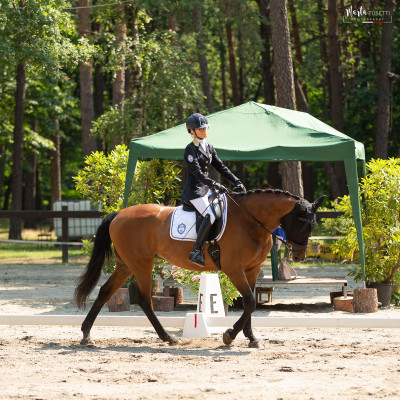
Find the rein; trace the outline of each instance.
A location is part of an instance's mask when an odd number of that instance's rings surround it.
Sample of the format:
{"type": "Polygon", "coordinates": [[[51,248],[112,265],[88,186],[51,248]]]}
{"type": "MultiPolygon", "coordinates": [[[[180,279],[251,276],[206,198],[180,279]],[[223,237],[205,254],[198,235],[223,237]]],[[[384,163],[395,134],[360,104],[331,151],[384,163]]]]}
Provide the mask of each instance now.
{"type": "MultiPolygon", "coordinates": [[[[258,226],[259,227],[269,233],[274,237],[278,236],[275,234],[269,229],[260,221],[255,217],[247,210],[235,201],[229,194],[230,193],[226,193],[226,194],[233,202],[235,204],[243,211],[252,219],[255,221],[258,226]]],[[[297,243],[293,241],[284,240],[283,238],[278,239],[281,241],[292,251],[293,247],[293,245],[298,248],[303,250],[307,250],[308,244],[302,245],[304,244],[297,243]]]]}
{"type": "MultiPolygon", "coordinates": [[[[226,193],[227,196],[240,208],[245,212],[246,212],[248,216],[252,218],[257,224],[260,228],[266,231],[271,234],[271,235],[276,236],[272,231],[267,228],[264,224],[255,217],[248,211],[243,207],[238,204],[229,194],[230,193],[226,193]]],[[[286,241],[284,241],[282,242],[286,244],[286,241]]]]}

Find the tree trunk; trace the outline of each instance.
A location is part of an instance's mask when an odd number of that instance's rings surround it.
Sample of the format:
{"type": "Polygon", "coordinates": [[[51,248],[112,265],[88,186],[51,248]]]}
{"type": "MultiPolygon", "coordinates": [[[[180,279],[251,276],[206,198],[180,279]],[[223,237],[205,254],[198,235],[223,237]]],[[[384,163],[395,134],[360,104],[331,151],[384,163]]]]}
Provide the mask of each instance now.
{"type": "Polygon", "coordinates": [[[329,67],[331,83],[331,110],[333,126],[338,130],[342,132],[344,127],[343,121],[342,100],[342,81],[340,69],[340,50],[338,38],[338,23],[337,0],[328,0],[328,26],[329,28],[328,33],[329,55],[329,67]]]}
{"type": "MultiPolygon", "coordinates": [[[[270,0],[270,8],[272,23],[272,38],[274,50],[274,66],[277,97],[277,106],[295,110],[296,109],[293,66],[293,62],[291,53],[288,17],[285,0],[270,0]]],[[[304,196],[301,172],[301,163],[298,161],[282,162],[280,169],[282,177],[282,183],[283,189],[302,197],[304,196]]]]}
{"type": "Polygon", "coordinates": [[[271,25],[268,23],[270,18],[269,13],[269,9],[267,4],[267,0],[256,0],[259,10],[261,18],[260,27],[260,34],[263,45],[263,48],[261,52],[262,68],[263,86],[264,100],[266,104],[274,105],[274,84],[273,80],[271,56],[270,51],[271,25]]]}
{"type": "MultiPolygon", "coordinates": [[[[338,21],[337,0],[328,0],[328,36],[329,58],[329,64],[331,95],[331,112],[333,127],[341,132],[344,132],[344,127],[342,105],[342,81],[340,69],[340,48],[338,38],[338,21]]],[[[348,193],[344,164],[341,160],[335,163],[335,172],[337,184],[340,192],[340,197],[348,193]]]]}
{"type": "MultiPolygon", "coordinates": [[[[314,195],[314,178],[313,169],[312,165],[308,162],[301,162],[301,168],[302,180],[303,184],[304,198],[310,201],[313,201],[314,195]]],[[[298,82],[296,74],[294,74],[295,86],[296,98],[296,102],[298,106],[298,110],[304,112],[309,113],[309,107],[307,98],[305,96],[303,89],[298,82]]]]}
{"type": "MultiPolygon", "coordinates": [[[[96,119],[104,114],[104,97],[105,83],[104,74],[102,71],[102,66],[97,62],[94,67],[94,110],[96,119]]],[[[96,21],[92,25],[92,30],[100,37],[102,33],[102,26],[100,22],[96,21]]],[[[95,43],[100,46],[102,45],[101,39],[95,43]]]]}
{"type": "Polygon", "coordinates": [[[225,27],[228,46],[229,58],[230,75],[232,94],[232,101],[234,106],[240,105],[240,100],[238,86],[238,82],[236,68],[236,60],[234,44],[234,37],[232,32],[232,28],[230,24],[226,24],[225,27]]]}
{"type": "MultiPolygon", "coordinates": [[[[105,78],[104,74],[102,70],[102,65],[96,63],[94,67],[94,79],[93,77],[94,92],[93,96],[94,100],[94,116],[95,120],[104,114],[104,100],[105,82],[105,78]]],[[[102,138],[96,137],[96,148],[100,151],[106,152],[106,142],[102,138]]],[[[92,31],[96,33],[100,38],[102,31],[102,24],[98,21],[94,21],[92,24],[92,31]]],[[[95,43],[100,46],[102,45],[102,40],[100,39],[95,43]]]]}
{"type": "MultiPolygon", "coordinates": [[[[35,152],[27,152],[25,158],[25,162],[27,166],[25,172],[24,199],[24,210],[36,210],[36,180],[37,160],[37,156],[35,152]]],[[[28,229],[36,229],[36,219],[24,219],[24,227],[28,229]]]]}
{"type": "Polygon", "coordinates": [[[214,113],[214,105],[211,87],[210,76],[209,77],[208,65],[206,57],[206,49],[203,41],[201,37],[202,35],[202,23],[201,8],[200,3],[195,2],[193,12],[194,29],[196,36],[196,44],[198,52],[198,56],[201,73],[202,86],[205,99],[205,104],[209,113],[214,113]]]}
{"type": "MultiPolygon", "coordinates": [[[[295,51],[296,59],[300,67],[304,67],[303,56],[302,54],[300,36],[298,23],[297,21],[296,10],[294,6],[294,1],[289,1],[289,8],[291,16],[293,33],[293,37],[295,45],[295,51]]],[[[302,90],[304,96],[308,104],[307,88],[305,84],[301,86],[300,86],[302,90]]],[[[297,96],[296,99],[297,101],[297,96]]]]}
{"type": "Polygon", "coordinates": [[[37,165],[36,172],[37,172],[36,179],[36,210],[42,210],[43,208],[43,201],[42,190],[40,181],[41,173],[40,165],[37,165]]]}
{"type": "MultiPolygon", "coordinates": [[[[94,137],[90,135],[94,118],[93,86],[92,60],[91,58],[84,63],[80,63],[80,89],[81,111],[82,137],[82,147],[83,155],[87,157],[91,152],[96,150],[96,141],[94,137]]],[[[79,24],[79,37],[89,37],[91,28],[90,19],[90,8],[88,8],[90,4],[90,0],[79,0],[79,24]]]]}
{"type": "MultiPolygon", "coordinates": [[[[121,4],[118,6],[119,10],[119,17],[116,22],[116,28],[115,26],[116,34],[115,49],[117,57],[120,62],[120,68],[115,73],[115,78],[113,83],[112,100],[113,105],[116,106],[123,112],[123,106],[125,98],[125,52],[124,48],[126,39],[127,29],[124,12],[124,4],[121,4]]],[[[113,138],[113,143],[114,147],[119,144],[122,144],[124,140],[122,136],[113,138]]]]}
{"type": "Polygon", "coordinates": [[[268,178],[267,176],[268,184],[270,185],[274,188],[281,188],[282,186],[282,178],[279,172],[279,168],[280,164],[279,162],[270,162],[268,165],[268,178]]]}
{"type": "Polygon", "coordinates": [[[239,104],[243,104],[244,103],[245,95],[245,91],[244,72],[244,67],[246,64],[245,56],[244,55],[244,47],[240,30],[239,29],[238,39],[238,43],[239,63],[239,104]]]}
{"type": "Polygon", "coordinates": [[[335,171],[331,163],[332,162],[323,162],[323,167],[327,178],[329,183],[331,199],[334,200],[341,196],[338,184],[336,178],[335,171]]]}
{"type": "MultiPolygon", "coordinates": [[[[176,33],[177,31],[176,15],[173,11],[169,10],[168,15],[168,25],[170,30],[176,33]]],[[[184,119],[183,111],[183,107],[181,103],[176,103],[176,109],[177,121],[183,121],[184,119]]],[[[175,41],[175,36],[171,36],[171,42],[173,46],[178,46],[178,44],[176,40],[175,41]]],[[[176,65],[176,61],[174,64],[176,65]]]]}
{"type": "Polygon", "coordinates": [[[220,55],[221,75],[222,95],[222,103],[223,109],[227,109],[227,95],[226,74],[226,52],[224,43],[223,38],[223,31],[222,24],[220,24],[221,29],[220,30],[220,36],[219,34],[220,41],[219,45],[220,55]]]}
{"type": "MultiPolygon", "coordinates": [[[[324,65],[329,65],[327,45],[325,38],[326,37],[325,28],[326,24],[323,16],[326,15],[326,11],[323,0],[317,0],[318,14],[318,27],[320,47],[320,56],[324,65]]],[[[340,196],[340,192],[335,175],[335,172],[331,162],[323,162],[323,166],[327,179],[329,183],[331,199],[334,200],[340,196]]],[[[331,96],[329,83],[330,79],[329,68],[327,68],[325,73],[322,74],[321,84],[322,90],[322,100],[324,120],[328,120],[329,117],[328,112],[328,100],[331,96]]]]}
{"type": "MultiPolygon", "coordinates": [[[[320,47],[320,56],[323,64],[327,65],[329,64],[327,47],[325,38],[326,34],[324,29],[326,24],[324,18],[324,16],[326,13],[323,0],[317,0],[318,14],[318,27],[320,47]]],[[[328,83],[330,80],[329,72],[329,68],[327,68],[325,73],[322,74],[321,84],[322,90],[323,113],[325,121],[328,120],[328,98],[330,98],[330,89],[328,83]]]]}
{"type": "MultiPolygon", "coordinates": [[[[380,70],[378,80],[378,110],[376,132],[375,154],[375,158],[387,159],[388,151],[388,145],[390,122],[390,92],[391,80],[388,74],[391,68],[393,33],[393,28],[394,20],[393,22],[383,24],[382,35],[380,70]]],[[[389,11],[394,19],[394,14],[396,4],[396,0],[385,0],[385,11],[389,11]]]]}
{"type": "Polygon", "coordinates": [[[3,210],[8,210],[9,208],[10,199],[12,187],[12,172],[9,177],[7,188],[4,195],[3,210]]]}
{"type": "Polygon", "coordinates": [[[295,89],[296,99],[297,109],[304,112],[309,113],[309,108],[308,101],[304,92],[304,87],[301,87],[296,74],[294,76],[295,89]]]}
{"type": "Polygon", "coordinates": [[[97,118],[104,114],[104,97],[105,83],[104,74],[103,74],[101,65],[96,65],[95,67],[94,82],[94,102],[95,118],[97,118]]]}
{"type": "Polygon", "coordinates": [[[1,200],[3,196],[4,181],[5,175],[5,168],[6,162],[5,158],[6,154],[6,147],[5,143],[2,143],[0,146],[0,208],[1,206],[1,200]]]}
{"type": "Polygon", "coordinates": [[[61,195],[61,143],[60,136],[58,133],[59,122],[57,119],[56,123],[57,129],[57,133],[53,134],[51,138],[56,149],[50,152],[51,174],[51,209],[54,209],[54,202],[62,200],[61,195]]]}
{"type": "Polygon", "coordinates": [[[315,197],[314,194],[314,172],[312,163],[308,162],[301,162],[301,170],[303,182],[304,198],[308,200],[309,202],[313,202],[315,197]]]}
{"type": "Polygon", "coordinates": [[[143,100],[143,91],[142,68],[139,52],[138,50],[140,42],[138,22],[138,9],[133,2],[126,8],[127,28],[129,32],[129,36],[131,41],[131,53],[134,55],[129,58],[131,58],[129,72],[129,82],[127,82],[126,88],[127,98],[130,98],[130,101],[134,103],[134,109],[135,118],[138,122],[136,131],[131,133],[134,137],[138,137],[142,136],[145,121],[144,117],[143,100]]]}
{"type": "Polygon", "coordinates": [[[115,32],[116,30],[115,51],[117,57],[120,61],[120,68],[115,73],[115,77],[113,85],[113,89],[112,100],[113,105],[121,109],[123,107],[123,103],[125,99],[125,52],[124,47],[126,39],[126,24],[124,12],[124,6],[122,3],[118,6],[120,15],[116,23],[115,32]]]}
{"type": "MultiPolygon", "coordinates": [[[[37,156],[33,148],[32,151],[28,151],[25,157],[26,158],[25,163],[26,166],[25,171],[25,176],[24,183],[25,181],[24,192],[24,210],[36,210],[36,184],[37,156]]],[[[24,227],[30,229],[36,229],[36,219],[24,219],[24,227]]],[[[31,121],[31,128],[33,131],[37,131],[37,120],[35,119],[31,121]]]]}
{"type": "MultiPolygon", "coordinates": [[[[25,64],[21,62],[17,66],[16,77],[16,81],[14,130],[13,161],[11,190],[12,200],[11,207],[14,211],[22,209],[22,189],[23,181],[22,177],[23,171],[23,147],[24,125],[24,106],[26,90],[26,75],[25,64]]],[[[20,218],[10,218],[9,235],[9,239],[22,239],[21,235],[22,227],[20,218]]]]}

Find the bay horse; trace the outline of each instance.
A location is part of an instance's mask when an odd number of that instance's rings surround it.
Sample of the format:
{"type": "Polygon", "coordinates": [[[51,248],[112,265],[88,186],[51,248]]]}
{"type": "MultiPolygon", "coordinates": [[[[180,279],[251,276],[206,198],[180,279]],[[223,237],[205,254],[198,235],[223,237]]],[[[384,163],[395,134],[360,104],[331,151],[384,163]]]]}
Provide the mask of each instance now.
{"type": "MultiPolygon", "coordinates": [[[[92,254],[75,290],[75,300],[79,308],[85,308],[87,299],[100,278],[105,258],[112,255],[112,243],[116,260],[116,268],[108,280],[101,288],[98,295],[82,325],[83,338],[80,344],[91,344],[90,332],[98,313],[114,292],[124,284],[131,275],[135,276],[138,288],[138,303],[150,321],[161,340],[174,344],[178,340],[166,332],[152,309],[152,273],[155,256],[165,259],[172,264],[186,269],[198,271],[219,271],[205,250],[205,267],[189,262],[188,256],[193,246],[192,242],[172,240],[169,235],[171,217],[175,207],[152,204],[145,204],[126,208],[108,215],[103,220],[96,233],[92,254]]],[[[280,225],[286,233],[286,244],[291,249],[293,261],[304,261],[309,238],[316,225],[316,210],[323,202],[325,195],[311,203],[295,195],[276,189],[250,191],[244,194],[227,194],[228,216],[225,231],[219,242],[221,253],[220,259],[223,272],[227,275],[242,297],[244,311],[236,323],[223,334],[223,343],[230,345],[240,331],[249,339],[249,347],[259,347],[258,341],[253,334],[251,326],[251,315],[256,307],[254,289],[261,267],[272,247],[272,232],[280,225]]]]}

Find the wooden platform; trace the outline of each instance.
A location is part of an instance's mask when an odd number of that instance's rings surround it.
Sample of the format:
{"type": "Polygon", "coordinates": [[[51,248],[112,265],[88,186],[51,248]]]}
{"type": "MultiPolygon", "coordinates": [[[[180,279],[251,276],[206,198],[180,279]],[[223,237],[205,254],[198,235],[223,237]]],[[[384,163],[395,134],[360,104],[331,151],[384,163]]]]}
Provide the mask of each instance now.
{"type": "Polygon", "coordinates": [[[314,278],[303,276],[299,276],[295,279],[287,280],[273,280],[272,277],[267,275],[257,279],[256,284],[256,288],[270,288],[282,286],[292,287],[301,286],[341,286],[342,290],[343,296],[347,297],[347,280],[343,278],[314,278]]]}

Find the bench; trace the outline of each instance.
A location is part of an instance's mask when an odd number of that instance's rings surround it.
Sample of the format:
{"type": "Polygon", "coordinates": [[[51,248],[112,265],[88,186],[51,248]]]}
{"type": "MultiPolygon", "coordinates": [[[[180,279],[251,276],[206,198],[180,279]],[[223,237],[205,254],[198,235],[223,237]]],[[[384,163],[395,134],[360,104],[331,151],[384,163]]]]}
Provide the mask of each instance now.
{"type": "Polygon", "coordinates": [[[257,303],[261,297],[262,293],[270,293],[271,299],[272,302],[272,292],[274,287],[287,286],[285,287],[308,286],[341,286],[342,290],[342,295],[346,298],[348,294],[347,289],[347,280],[342,278],[314,278],[303,276],[299,276],[295,279],[287,280],[273,280],[271,276],[260,276],[256,282],[255,288],[255,292],[257,303]]]}
{"type": "Polygon", "coordinates": [[[272,303],[272,293],[274,289],[273,287],[256,287],[255,290],[256,303],[259,304],[265,303],[264,302],[262,296],[263,294],[267,294],[267,303],[272,303]]]}

